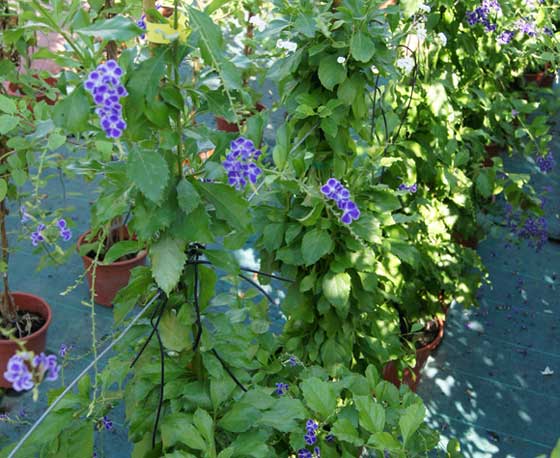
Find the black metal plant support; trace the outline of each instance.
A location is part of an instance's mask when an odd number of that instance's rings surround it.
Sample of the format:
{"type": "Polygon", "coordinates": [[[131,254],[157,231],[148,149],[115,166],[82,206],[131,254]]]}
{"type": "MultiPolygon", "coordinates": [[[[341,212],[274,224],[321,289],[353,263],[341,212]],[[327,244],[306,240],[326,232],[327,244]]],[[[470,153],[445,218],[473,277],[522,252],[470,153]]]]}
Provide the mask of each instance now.
{"type": "MultiPolygon", "coordinates": [[[[136,363],[147,347],[155,333],[158,341],[160,356],[160,364],[161,368],[159,398],[152,436],[152,448],[155,448],[156,436],[163,403],[163,396],[165,377],[165,358],[164,349],[159,332],[158,327],[168,299],[160,289],[159,293],[163,299],[155,308],[150,318],[152,329],[148,337],[130,365],[131,369],[136,363]]],[[[209,261],[199,259],[203,255],[204,245],[194,243],[189,246],[187,253],[188,256],[187,265],[192,265],[194,270],[193,293],[193,303],[196,316],[195,320],[196,328],[196,332],[193,338],[193,351],[196,351],[200,344],[203,330],[199,301],[200,290],[199,285],[199,265],[212,265],[209,261]]],[[[247,388],[242,384],[216,350],[212,348],[211,352],[218,360],[226,372],[241,390],[246,392],[247,388]]],[[[239,267],[242,271],[261,275],[270,278],[286,282],[292,282],[292,280],[246,267],[239,267]]],[[[240,272],[239,277],[256,288],[273,304],[274,302],[271,296],[255,281],[240,272]]]]}

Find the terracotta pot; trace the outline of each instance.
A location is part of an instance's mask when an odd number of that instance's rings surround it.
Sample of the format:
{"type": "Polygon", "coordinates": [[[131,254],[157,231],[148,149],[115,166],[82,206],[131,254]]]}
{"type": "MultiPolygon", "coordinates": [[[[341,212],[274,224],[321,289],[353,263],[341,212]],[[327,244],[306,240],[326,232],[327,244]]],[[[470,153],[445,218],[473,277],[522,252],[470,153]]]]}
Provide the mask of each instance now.
{"type": "MultiPolygon", "coordinates": [[[[147,250],[143,250],[138,253],[136,257],[130,260],[120,261],[107,265],[98,264],[96,269],[95,290],[95,302],[101,305],[111,307],[114,298],[120,289],[128,284],[130,277],[130,271],[137,266],[145,265],[147,254],[147,250]]],[[[93,259],[88,256],[82,256],[82,259],[89,287],[91,292],[92,287],[93,259]]],[[[79,237],[77,244],[78,251],[91,231],[88,231],[79,237]]],[[[128,232],[126,234],[128,238],[128,232]]]]}
{"type": "Polygon", "coordinates": [[[399,380],[398,370],[395,361],[389,361],[383,369],[383,379],[392,383],[399,388],[402,382],[409,386],[411,390],[415,392],[420,379],[420,372],[425,364],[428,357],[439,345],[443,339],[444,331],[444,321],[439,318],[434,318],[438,323],[439,327],[437,336],[433,341],[421,348],[416,350],[416,364],[411,373],[410,369],[406,368],[403,372],[403,378],[399,380]]]}
{"type": "MultiPolygon", "coordinates": [[[[20,292],[11,292],[12,296],[19,310],[29,312],[33,312],[39,314],[46,320],[43,326],[39,330],[28,336],[19,340],[25,344],[26,349],[38,354],[45,351],[47,332],[51,322],[52,316],[52,312],[50,306],[41,298],[32,294],[20,292]]],[[[3,374],[6,370],[8,361],[19,349],[19,344],[10,340],[0,340],[0,388],[10,388],[11,384],[5,379],[3,374]]]]}
{"type": "Polygon", "coordinates": [[[545,70],[539,72],[533,73],[525,73],[524,78],[526,83],[535,83],[538,87],[545,88],[550,88],[553,86],[555,75],[551,73],[545,69],[545,70]]]}
{"type": "MultiPolygon", "coordinates": [[[[221,131],[234,133],[239,132],[239,128],[237,124],[226,121],[223,117],[215,116],[216,125],[217,129],[221,131]]],[[[256,112],[262,112],[267,108],[259,102],[255,106],[256,112]]],[[[248,116],[241,118],[240,123],[242,125],[244,125],[248,116]]]]}

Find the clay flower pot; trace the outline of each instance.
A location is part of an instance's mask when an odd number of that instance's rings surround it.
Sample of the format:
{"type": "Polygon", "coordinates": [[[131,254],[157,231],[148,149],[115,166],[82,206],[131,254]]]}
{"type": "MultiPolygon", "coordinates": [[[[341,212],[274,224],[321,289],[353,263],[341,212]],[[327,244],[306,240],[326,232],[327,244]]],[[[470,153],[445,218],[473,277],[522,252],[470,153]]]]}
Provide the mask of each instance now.
{"type": "Polygon", "coordinates": [[[533,73],[525,73],[524,78],[526,83],[535,83],[538,87],[545,88],[550,88],[553,86],[555,75],[551,73],[545,68],[545,70],[533,73]]]}
{"type": "MultiPolygon", "coordinates": [[[[141,250],[134,258],[122,261],[118,261],[108,265],[98,263],[95,274],[95,302],[103,306],[111,307],[114,299],[119,290],[128,284],[132,269],[139,266],[145,265],[147,254],[147,250],[141,250]]],[[[86,272],[86,276],[90,290],[92,289],[92,276],[94,267],[92,265],[95,260],[88,256],[82,256],[83,265],[86,272]]],[[[77,245],[78,252],[91,231],[87,231],[78,238],[77,245]]],[[[127,237],[129,232],[126,232],[127,237]]]]}
{"type": "Polygon", "coordinates": [[[406,368],[403,372],[403,378],[399,380],[398,370],[395,361],[389,361],[383,369],[383,379],[392,383],[398,388],[403,383],[409,386],[411,390],[415,392],[420,379],[420,372],[426,362],[428,357],[440,344],[443,338],[444,332],[444,321],[439,318],[435,318],[439,326],[438,333],[433,341],[426,345],[416,350],[416,364],[411,373],[410,369],[406,368]]]}
{"type": "MultiPolygon", "coordinates": [[[[226,121],[223,117],[216,116],[215,118],[216,124],[216,128],[221,131],[234,133],[239,132],[238,124],[226,121]]],[[[262,112],[267,108],[259,102],[255,106],[256,112],[262,112]]],[[[245,125],[246,119],[251,115],[240,118],[240,124],[245,125]]]]}
{"type": "MultiPolygon", "coordinates": [[[[41,328],[30,335],[18,340],[25,344],[26,350],[33,351],[36,355],[45,351],[46,345],[47,330],[50,325],[52,317],[52,312],[50,306],[41,298],[32,294],[20,292],[11,293],[17,307],[20,311],[31,312],[38,314],[44,318],[45,322],[41,328]]],[[[16,342],[2,339],[0,342],[0,388],[11,388],[11,383],[6,380],[3,375],[7,368],[7,364],[9,360],[20,348],[16,342]]]]}

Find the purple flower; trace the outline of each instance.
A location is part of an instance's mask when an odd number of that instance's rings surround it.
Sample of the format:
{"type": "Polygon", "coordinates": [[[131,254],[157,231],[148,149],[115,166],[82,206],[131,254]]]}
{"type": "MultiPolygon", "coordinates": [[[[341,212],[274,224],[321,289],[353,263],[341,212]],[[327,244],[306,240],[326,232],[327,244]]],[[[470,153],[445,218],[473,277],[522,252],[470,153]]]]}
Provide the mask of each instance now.
{"type": "Polygon", "coordinates": [[[275,392],[277,395],[282,396],[287,393],[288,389],[289,389],[289,385],[285,383],[279,382],[275,384],[276,387],[275,392]]]}
{"type": "Polygon", "coordinates": [[[106,416],[105,415],[102,419],[102,424],[104,428],[108,431],[112,430],[113,428],[113,422],[106,416]]]}
{"type": "Polygon", "coordinates": [[[312,454],[309,450],[305,449],[299,449],[297,453],[298,458],[313,458],[312,454]]]}
{"type": "Polygon", "coordinates": [[[230,150],[222,164],[226,171],[228,176],[228,183],[237,189],[242,189],[250,182],[254,184],[256,183],[259,175],[262,174],[262,169],[256,165],[255,161],[257,161],[261,154],[261,151],[257,149],[252,141],[243,137],[240,137],[230,143],[230,150]]]}
{"type": "Polygon", "coordinates": [[[316,458],[320,458],[321,456],[320,449],[317,445],[315,448],[314,446],[314,457],[316,458]]]}
{"type": "Polygon", "coordinates": [[[15,354],[9,359],[6,372],[4,372],[4,378],[11,383],[14,390],[19,392],[29,390],[34,387],[33,377],[26,362],[26,359],[20,354],[15,354]]]}
{"type": "Polygon", "coordinates": [[[21,219],[21,223],[23,224],[31,220],[32,219],[30,214],[28,213],[27,213],[25,205],[20,207],[21,219]]]}
{"type": "Polygon", "coordinates": [[[35,247],[45,240],[44,235],[43,237],[42,231],[44,231],[46,227],[44,224],[39,224],[36,231],[31,233],[31,237],[30,235],[32,245],[35,247]]]}
{"type": "Polygon", "coordinates": [[[316,436],[314,432],[308,432],[304,435],[304,439],[307,445],[314,445],[316,442],[316,436]]]}
{"type": "Polygon", "coordinates": [[[318,423],[314,420],[312,419],[308,419],[306,423],[306,429],[309,433],[309,431],[313,432],[317,431],[319,427],[318,423]]]}
{"type": "Polygon", "coordinates": [[[351,199],[350,191],[342,185],[336,178],[330,178],[320,189],[322,194],[327,198],[335,201],[337,207],[343,211],[340,221],[346,224],[350,224],[355,220],[359,219],[360,215],[360,212],[356,204],[351,199]]]}
{"type": "Polygon", "coordinates": [[[496,30],[496,24],[490,21],[490,14],[494,13],[496,14],[501,11],[501,6],[497,0],[483,0],[480,6],[471,11],[466,12],[466,18],[469,25],[473,26],[477,24],[481,24],[484,25],[486,32],[490,32],[496,30]]]}
{"type": "Polygon", "coordinates": [[[60,346],[59,351],[58,353],[61,358],[65,358],[68,352],[72,349],[72,345],[67,345],[63,343],[60,346]]]}
{"type": "Polygon", "coordinates": [[[334,436],[332,433],[329,433],[325,438],[326,441],[329,442],[334,442],[335,437],[334,436]]]}
{"type": "Polygon", "coordinates": [[[541,172],[545,173],[549,173],[550,172],[554,169],[555,163],[554,156],[553,158],[552,153],[549,152],[546,156],[538,156],[536,159],[536,163],[538,166],[541,172]]]}
{"type": "Polygon", "coordinates": [[[41,380],[44,377],[46,381],[53,381],[57,380],[60,371],[60,367],[57,363],[57,359],[56,355],[46,355],[42,352],[34,357],[31,364],[34,369],[35,368],[41,380]]]}
{"type": "Polygon", "coordinates": [[[105,63],[100,65],[93,71],[89,74],[87,79],[84,84],[85,89],[90,92],[97,107],[95,111],[100,118],[100,124],[108,138],[119,138],[126,128],[126,123],[122,117],[122,106],[119,99],[128,95],[125,87],[121,84],[120,79],[124,73],[122,69],[115,60],[110,60],[105,63]]]}
{"type": "Polygon", "coordinates": [[[298,362],[296,357],[294,356],[290,356],[287,362],[291,367],[294,367],[298,365],[298,362]]]}
{"type": "Polygon", "coordinates": [[[521,32],[525,34],[530,37],[534,37],[537,35],[536,26],[534,22],[528,21],[524,19],[518,19],[515,23],[515,27],[521,32]]]}
{"type": "Polygon", "coordinates": [[[497,40],[499,44],[505,45],[510,43],[514,35],[513,31],[506,30],[499,35],[497,40]]]}

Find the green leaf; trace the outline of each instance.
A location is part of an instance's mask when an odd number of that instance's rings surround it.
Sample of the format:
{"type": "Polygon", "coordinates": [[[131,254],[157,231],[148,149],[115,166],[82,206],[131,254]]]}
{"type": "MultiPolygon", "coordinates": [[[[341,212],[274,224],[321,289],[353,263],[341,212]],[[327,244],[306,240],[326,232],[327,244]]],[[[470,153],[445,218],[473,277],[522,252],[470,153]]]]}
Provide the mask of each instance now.
{"type": "Polygon", "coordinates": [[[214,425],[212,417],[203,409],[197,408],[197,409],[193,417],[193,422],[197,428],[201,433],[205,439],[207,443],[211,444],[214,443],[214,425]]]}
{"type": "Polygon", "coordinates": [[[284,397],[277,400],[276,404],[268,411],[264,413],[259,423],[265,426],[269,426],[281,432],[290,432],[298,427],[298,420],[303,420],[306,416],[306,412],[304,407],[300,400],[284,397]]]}
{"type": "Polygon", "coordinates": [[[182,307],[178,314],[173,310],[167,310],[162,316],[159,327],[162,342],[164,347],[174,351],[179,352],[191,347],[190,334],[192,322],[187,315],[189,314],[187,307],[182,307]]]}
{"type": "Polygon", "coordinates": [[[8,114],[14,114],[17,112],[17,108],[16,104],[14,100],[6,96],[0,94],[0,111],[1,111],[8,114]]]}
{"type": "Polygon", "coordinates": [[[179,110],[183,109],[185,105],[184,99],[179,89],[176,87],[169,84],[161,88],[160,93],[163,99],[170,105],[179,110]]]}
{"type": "Polygon", "coordinates": [[[423,1],[424,0],[402,0],[401,3],[402,8],[403,12],[406,17],[409,17],[416,13],[418,10],[423,1]]]}
{"type": "Polygon", "coordinates": [[[196,182],[194,184],[199,193],[213,205],[219,218],[223,219],[235,228],[243,230],[248,226],[249,222],[248,202],[240,196],[234,189],[227,185],[216,183],[208,183],[196,182]]]}
{"type": "Polygon", "coordinates": [[[152,273],[155,280],[159,287],[168,295],[178,283],[186,261],[185,246],[185,242],[181,240],[177,240],[165,233],[158,241],[151,245],[150,250],[150,256],[152,267],[152,273]]]}
{"type": "Polygon", "coordinates": [[[8,187],[6,180],[4,178],[0,178],[0,201],[4,200],[4,197],[5,199],[7,193],[8,187]]]}
{"type": "Polygon", "coordinates": [[[74,90],[71,94],[57,103],[53,111],[53,120],[56,126],[63,128],[66,132],[80,132],[88,129],[88,122],[90,115],[90,108],[93,102],[90,99],[82,86],[74,90]]]}
{"type": "Polygon", "coordinates": [[[177,186],[177,191],[178,201],[179,205],[184,212],[188,215],[200,204],[201,200],[199,195],[194,186],[190,182],[183,178],[177,186]]]}
{"type": "Polygon", "coordinates": [[[143,150],[134,148],[130,150],[127,165],[127,175],[145,196],[157,204],[161,203],[169,177],[169,169],[166,161],[157,150],[143,150]]]}
{"type": "Polygon", "coordinates": [[[354,58],[358,61],[366,63],[371,60],[375,52],[375,45],[373,41],[370,36],[365,33],[361,31],[357,31],[353,36],[351,41],[350,48],[351,53],[354,58]]]}
{"type": "Polygon", "coordinates": [[[481,170],[476,180],[476,188],[480,193],[483,197],[488,198],[492,196],[493,192],[493,177],[490,176],[494,174],[486,170],[481,170]]]}
{"type": "Polygon", "coordinates": [[[146,103],[149,104],[156,100],[160,87],[160,81],[165,71],[166,67],[165,63],[167,47],[156,55],[142,62],[132,74],[128,83],[127,88],[130,94],[126,99],[126,104],[138,111],[143,112],[146,103]]]}
{"type": "Polygon", "coordinates": [[[345,418],[339,418],[333,425],[331,432],[335,437],[336,439],[350,443],[356,446],[360,446],[363,444],[363,440],[360,437],[359,433],[349,419],[345,418]]]}
{"type": "Polygon", "coordinates": [[[406,445],[411,436],[415,433],[422,424],[424,420],[426,413],[425,406],[421,403],[417,403],[407,407],[399,420],[399,425],[403,438],[405,446],[406,445]]]}
{"type": "Polygon", "coordinates": [[[57,149],[66,143],[66,136],[55,132],[50,135],[49,136],[47,145],[48,149],[52,151],[57,149]]]}
{"type": "Polygon", "coordinates": [[[108,40],[127,41],[137,36],[141,35],[146,32],[139,27],[135,22],[123,15],[118,14],[109,19],[99,20],[95,21],[93,24],[86,27],[75,29],[74,31],[80,34],[97,38],[97,39],[108,40]]]}
{"type": "Polygon", "coordinates": [[[333,384],[314,377],[303,380],[300,386],[307,406],[317,414],[321,420],[325,420],[333,413],[336,408],[337,398],[335,388],[333,384]]]}
{"type": "Polygon", "coordinates": [[[206,450],[207,446],[203,438],[198,430],[191,422],[191,418],[189,415],[182,413],[174,413],[164,416],[161,425],[161,435],[164,448],[170,448],[179,443],[186,445],[191,448],[197,450],[206,450]]]}
{"type": "Polygon", "coordinates": [[[334,246],[333,242],[328,232],[320,229],[313,229],[305,234],[302,241],[301,251],[306,265],[308,266],[314,264],[324,256],[332,251],[334,246]]]}
{"type": "Polygon", "coordinates": [[[558,440],[555,447],[552,452],[550,458],[560,458],[560,439],[558,439],[558,440]]]}
{"type": "Polygon", "coordinates": [[[320,81],[325,88],[332,90],[338,84],[342,83],[346,79],[347,73],[346,66],[337,62],[338,55],[330,55],[329,56],[323,57],[319,63],[318,74],[320,81]]]}
{"type": "Polygon", "coordinates": [[[385,410],[382,405],[374,401],[374,399],[370,396],[355,396],[354,399],[356,407],[359,413],[359,422],[362,427],[371,433],[382,432],[385,425],[385,410]]]}
{"type": "Polygon", "coordinates": [[[351,278],[346,272],[338,273],[328,272],[323,278],[322,283],[323,293],[325,297],[336,309],[341,311],[344,316],[347,311],[347,306],[351,288],[351,278]]]}
{"type": "Polygon", "coordinates": [[[251,405],[241,402],[237,402],[227,412],[219,422],[219,426],[228,431],[235,433],[241,433],[249,430],[262,415],[260,411],[251,405]]]}
{"type": "Polygon", "coordinates": [[[103,262],[104,265],[112,264],[120,258],[127,255],[132,254],[138,253],[142,248],[141,244],[135,240],[126,240],[115,243],[107,252],[104,257],[103,262]]]}
{"type": "Polygon", "coordinates": [[[0,118],[0,135],[3,135],[9,132],[17,127],[19,123],[17,118],[15,116],[7,115],[1,115],[0,118]]]}
{"type": "Polygon", "coordinates": [[[390,433],[386,432],[378,432],[371,435],[367,443],[374,446],[378,449],[376,450],[385,451],[383,450],[393,451],[400,450],[402,447],[399,441],[393,437],[390,433]]]}

